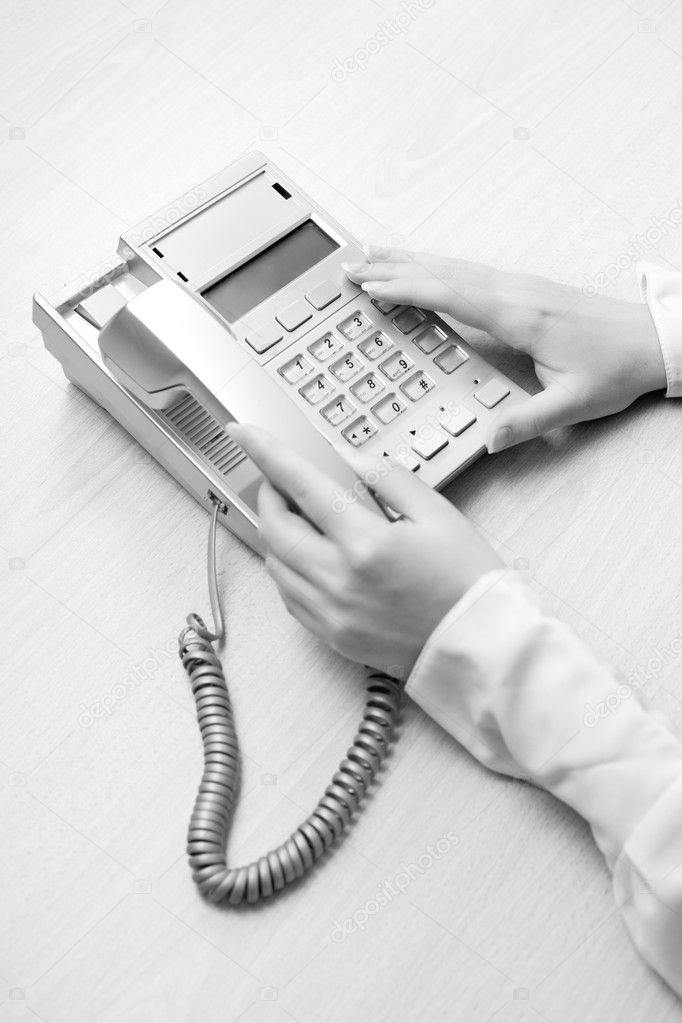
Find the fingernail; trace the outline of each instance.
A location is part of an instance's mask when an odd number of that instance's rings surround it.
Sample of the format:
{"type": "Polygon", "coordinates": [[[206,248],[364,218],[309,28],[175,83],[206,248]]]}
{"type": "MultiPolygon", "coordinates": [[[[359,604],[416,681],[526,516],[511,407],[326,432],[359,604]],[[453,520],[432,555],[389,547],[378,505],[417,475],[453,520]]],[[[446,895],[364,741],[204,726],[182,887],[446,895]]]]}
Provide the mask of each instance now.
{"type": "Polygon", "coordinates": [[[347,273],[357,273],[366,268],[367,264],[365,263],[345,263],[341,263],[342,269],[347,273]]]}
{"type": "Polygon", "coordinates": [[[513,435],[511,428],[507,426],[505,426],[496,431],[493,435],[489,449],[490,453],[497,453],[505,449],[512,443],[513,435]]]}
{"type": "Polygon", "coordinates": [[[361,289],[371,296],[374,296],[381,293],[382,282],[371,281],[373,282],[365,282],[361,284],[361,289]]]}

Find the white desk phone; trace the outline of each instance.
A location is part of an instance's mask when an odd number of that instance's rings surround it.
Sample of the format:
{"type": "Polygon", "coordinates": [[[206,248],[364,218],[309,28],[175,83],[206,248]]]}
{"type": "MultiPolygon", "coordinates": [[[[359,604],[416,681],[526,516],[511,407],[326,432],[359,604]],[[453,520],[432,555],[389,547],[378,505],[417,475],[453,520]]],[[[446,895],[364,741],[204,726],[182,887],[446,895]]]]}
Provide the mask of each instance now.
{"type": "MultiPolygon", "coordinates": [[[[256,505],[261,473],[223,429],[230,421],[256,422],[297,449],[346,489],[358,480],[331,444],[347,443],[379,458],[390,454],[438,489],[486,450],[484,436],[498,403],[523,400],[527,394],[473,351],[444,319],[428,310],[375,302],[346,278],[340,263],[363,261],[360,245],[262,154],[254,151],[123,235],[112,264],[80,276],[48,299],[36,292],[32,315],[47,348],[60,362],[67,377],[113,415],[212,515],[209,545],[209,584],[216,631],[211,633],[196,614],[180,635],[180,655],[191,680],[204,746],[204,771],[189,828],[188,850],[193,876],[203,894],[216,903],[256,903],[304,875],[341,834],[364,795],[388,749],[399,710],[400,683],[375,671],[369,674],[366,710],[351,748],[312,814],[276,849],[245,867],[227,867],[225,848],[238,787],[239,752],[224,675],[212,643],[224,637],[214,562],[218,520],[259,552],[256,505]]],[[[368,493],[362,500],[384,514],[368,493]]]]}

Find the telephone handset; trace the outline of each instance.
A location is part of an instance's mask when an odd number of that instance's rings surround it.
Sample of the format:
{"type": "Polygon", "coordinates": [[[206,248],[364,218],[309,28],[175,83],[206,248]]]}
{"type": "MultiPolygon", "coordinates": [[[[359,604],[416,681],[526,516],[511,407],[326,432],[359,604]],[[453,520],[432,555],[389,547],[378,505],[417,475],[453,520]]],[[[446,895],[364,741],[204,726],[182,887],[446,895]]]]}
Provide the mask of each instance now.
{"type": "MultiPolygon", "coordinates": [[[[352,488],[358,478],[321,434],[311,428],[309,422],[273,378],[249,356],[211,310],[202,305],[173,281],[161,279],[121,307],[100,331],[98,343],[105,367],[139,400],[153,409],[166,410],[188,394],[222,426],[243,421],[260,425],[299,451],[345,488],[352,488]]],[[[380,515],[380,510],[372,498],[358,490],[357,497],[380,515]]],[[[252,500],[258,488],[251,485],[252,500]]]]}
{"type": "Polygon", "coordinates": [[[258,902],[307,873],[344,830],[388,751],[399,710],[401,685],[389,676],[370,671],[365,712],[352,745],[312,814],[279,847],[245,867],[228,868],[224,851],[238,786],[239,754],[225,678],[213,644],[224,635],[216,578],[215,541],[218,520],[258,552],[256,496],[262,475],[224,429],[232,420],[259,423],[305,455],[376,514],[385,513],[331,445],[358,447],[379,459],[389,454],[438,488],[485,451],[485,437],[498,405],[525,400],[527,394],[470,348],[449,323],[429,310],[370,300],[345,274],[340,263],[361,261],[363,252],[353,238],[262,154],[253,152],[121,236],[116,257],[107,265],[81,275],[50,298],[35,294],[33,319],[68,378],[108,410],[211,514],[208,566],[214,632],[193,614],[180,637],[180,656],[191,680],[204,747],[204,771],[190,824],[188,851],[195,881],[209,900],[234,904],[258,902]]]}

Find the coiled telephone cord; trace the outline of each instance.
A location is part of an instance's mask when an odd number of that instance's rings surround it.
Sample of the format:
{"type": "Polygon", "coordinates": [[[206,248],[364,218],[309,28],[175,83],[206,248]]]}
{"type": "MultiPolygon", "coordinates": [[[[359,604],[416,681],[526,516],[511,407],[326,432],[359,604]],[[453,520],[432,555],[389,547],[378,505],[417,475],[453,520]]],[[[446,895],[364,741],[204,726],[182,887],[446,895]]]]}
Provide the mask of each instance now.
{"type": "Polygon", "coordinates": [[[208,556],[209,589],[215,629],[211,633],[197,614],[190,614],[179,638],[179,654],[191,683],[203,742],[204,768],[189,826],[187,850],[194,880],[202,893],[213,903],[254,904],[272,895],[311,871],[318,859],[340,838],[366,793],[390,747],[399,714],[402,686],[395,678],[377,671],[368,672],[366,704],[356,736],[315,809],[282,844],[248,865],[229,868],[226,858],[226,846],[239,788],[240,758],[232,707],[222,666],[212,643],[223,640],[224,628],[217,582],[216,559],[216,531],[219,512],[227,509],[211,494],[214,506],[209,535],[208,556]]]}

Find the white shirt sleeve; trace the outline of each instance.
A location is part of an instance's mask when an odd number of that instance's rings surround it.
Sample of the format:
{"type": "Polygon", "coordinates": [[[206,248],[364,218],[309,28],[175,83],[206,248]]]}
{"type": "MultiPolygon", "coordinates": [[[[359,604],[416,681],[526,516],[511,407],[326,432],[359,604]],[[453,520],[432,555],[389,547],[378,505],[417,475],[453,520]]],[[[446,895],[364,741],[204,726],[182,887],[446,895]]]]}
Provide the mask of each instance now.
{"type": "Polygon", "coordinates": [[[666,397],[682,397],[682,273],[669,270],[647,262],[639,262],[636,267],[642,298],[648,304],[657,332],[663,356],[667,381],[666,397]]]}
{"type": "Polygon", "coordinates": [[[646,712],[633,686],[618,682],[566,625],[544,613],[516,574],[503,569],[483,576],[442,620],[425,645],[406,684],[406,693],[486,766],[499,772],[527,779],[555,794],[586,818],[613,874],[614,893],[630,934],[642,957],[682,996],[682,745],[661,716],[646,712]]]}

